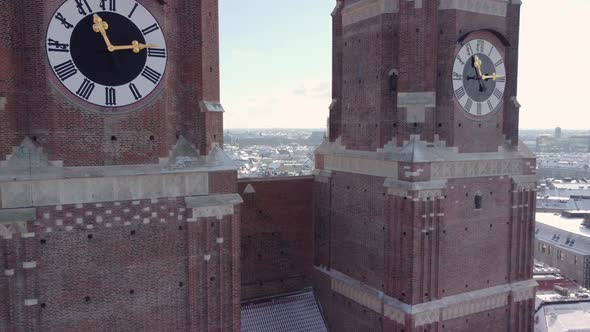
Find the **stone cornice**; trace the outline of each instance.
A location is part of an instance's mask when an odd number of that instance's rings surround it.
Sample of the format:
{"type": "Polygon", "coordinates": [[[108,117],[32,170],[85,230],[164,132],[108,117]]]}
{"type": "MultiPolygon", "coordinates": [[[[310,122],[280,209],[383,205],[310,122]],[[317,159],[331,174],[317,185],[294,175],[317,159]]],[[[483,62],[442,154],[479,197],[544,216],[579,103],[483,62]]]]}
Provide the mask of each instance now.
{"type": "Polygon", "coordinates": [[[389,13],[395,13],[399,11],[399,0],[361,0],[361,1],[348,5],[342,10],[343,22],[343,26],[347,26],[379,15],[389,13]]]}
{"type": "Polygon", "coordinates": [[[459,10],[472,12],[482,14],[497,16],[506,17],[507,11],[507,6],[510,1],[508,0],[440,0],[439,10],[459,10]]]}
{"type": "Polygon", "coordinates": [[[415,305],[407,304],[386,295],[382,292],[358,281],[334,269],[329,270],[316,266],[315,269],[331,277],[331,289],[357,303],[401,324],[406,325],[408,317],[413,322],[415,327],[466,316],[502,307],[508,305],[511,296],[513,302],[520,302],[534,298],[535,294],[536,281],[529,280],[487,288],[455,295],[432,301],[415,305]]]}
{"type": "Polygon", "coordinates": [[[414,137],[402,147],[397,147],[391,144],[377,151],[366,151],[348,150],[337,141],[333,143],[325,142],[316,150],[316,154],[323,155],[324,163],[324,170],[338,171],[389,178],[395,180],[399,178],[399,168],[402,163],[412,163],[429,164],[430,180],[443,180],[453,178],[463,178],[489,176],[518,176],[534,173],[536,164],[529,159],[534,159],[534,155],[524,146],[520,145],[518,150],[510,150],[500,147],[497,152],[479,153],[459,153],[456,148],[448,147],[443,142],[427,143],[414,137]]]}

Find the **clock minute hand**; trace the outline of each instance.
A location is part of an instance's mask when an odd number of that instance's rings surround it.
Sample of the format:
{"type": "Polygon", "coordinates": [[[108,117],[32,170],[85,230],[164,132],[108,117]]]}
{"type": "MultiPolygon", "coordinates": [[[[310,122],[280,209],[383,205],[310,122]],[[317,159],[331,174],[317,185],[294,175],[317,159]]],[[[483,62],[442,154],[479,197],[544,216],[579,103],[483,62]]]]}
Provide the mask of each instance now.
{"type": "Polygon", "coordinates": [[[112,53],[114,51],[114,47],[111,43],[106,33],[106,31],[109,27],[107,22],[103,20],[102,19],[99,15],[95,14],[93,16],[93,31],[100,33],[104,40],[108,50],[112,53]]]}
{"type": "Polygon", "coordinates": [[[131,45],[113,46],[113,51],[126,50],[133,50],[134,53],[138,53],[142,50],[148,48],[154,48],[158,46],[154,44],[144,44],[140,43],[137,41],[133,41],[131,45]]]}
{"type": "Polygon", "coordinates": [[[499,78],[505,78],[505,75],[496,75],[496,73],[492,73],[492,75],[484,75],[483,74],[482,79],[486,80],[491,79],[494,81],[495,81],[499,78]]]}

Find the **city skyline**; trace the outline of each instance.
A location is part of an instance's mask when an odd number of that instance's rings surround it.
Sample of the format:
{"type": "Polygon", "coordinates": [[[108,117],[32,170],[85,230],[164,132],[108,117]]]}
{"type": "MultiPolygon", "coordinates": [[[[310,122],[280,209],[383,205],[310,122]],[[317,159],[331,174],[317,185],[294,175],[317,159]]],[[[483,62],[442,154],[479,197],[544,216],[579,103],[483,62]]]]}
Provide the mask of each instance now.
{"type": "MultiPolygon", "coordinates": [[[[325,128],[328,116],[328,107],[331,101],[331,12],[335,4],[333,0],[303,0],[296,3],[288,1],[280,2],[280,6],[268,7],[268,1],[256,0],[243,3],[226,0],[220,0],[220,35],[221,99],[226,111],[225,122],[228,129],[249,128],[253,129],[276,128],[325,128]]],[[[590,76],[590,66],[585,64],[584,55],[590,53],[590,46],[579,42],[577,31],[590,30],[584,15],[590,11],[590,2],[582,0],[565,0],[556,11],[553,3],[548,0],[522,1],[521,18],[518,101],[522,105],[520,127],[528,129],[547,129],[559,126],[565,129],[586,129],[584,110],[584,88],[583,79],[590,76]],[[553,17],[549,25],[546,17],[553,17]],[[556,111],[560,118],[556,122],[556,111]]]]}

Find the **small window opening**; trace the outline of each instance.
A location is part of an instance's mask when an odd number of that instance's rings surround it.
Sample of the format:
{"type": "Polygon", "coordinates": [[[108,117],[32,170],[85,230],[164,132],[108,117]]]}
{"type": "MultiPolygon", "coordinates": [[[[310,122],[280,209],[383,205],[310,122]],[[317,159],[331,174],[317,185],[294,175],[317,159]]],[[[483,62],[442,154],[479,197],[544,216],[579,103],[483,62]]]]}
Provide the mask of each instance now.
{"type": "Polygon", "coordinates": [[[393,94],[397,92],[398,84],[398,75],[394,69],[393,69],[389,72],[388,77],[389,89],[391,94],[393,94]]]}
{"type": "Polygon", "coordinates": [[[482,196],[480,194],[476,194],[474,198],[475,209],[477,209],[478,210],[482,208],[482,196]]]}

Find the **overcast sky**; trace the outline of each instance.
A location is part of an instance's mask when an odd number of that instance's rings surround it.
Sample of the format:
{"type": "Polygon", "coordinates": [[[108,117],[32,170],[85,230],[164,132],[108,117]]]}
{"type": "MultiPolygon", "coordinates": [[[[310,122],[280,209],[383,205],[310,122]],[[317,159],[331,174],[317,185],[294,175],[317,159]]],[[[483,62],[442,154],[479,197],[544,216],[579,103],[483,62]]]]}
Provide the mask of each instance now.
{"type": "MultiPolygon", "coordinates": [[[[220,0],[220,30],[221,98],[225,109],[224,122],[226,128],[325,128],[331,91],[331,13],[335,0],[220,0]]],[[[523,0],[521,12],[521,39],[518,101],[522,104],[520,128],[552,128],[556,126],[572,129],[585,129],[590,127],[590,0],[523,0]]]]}

